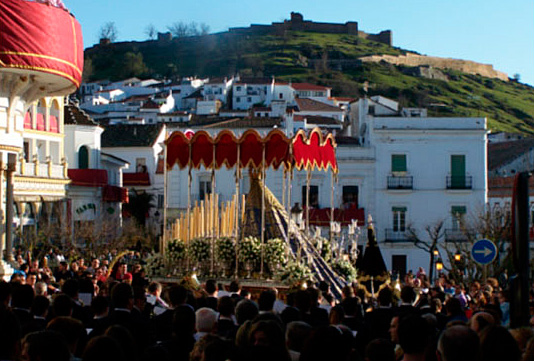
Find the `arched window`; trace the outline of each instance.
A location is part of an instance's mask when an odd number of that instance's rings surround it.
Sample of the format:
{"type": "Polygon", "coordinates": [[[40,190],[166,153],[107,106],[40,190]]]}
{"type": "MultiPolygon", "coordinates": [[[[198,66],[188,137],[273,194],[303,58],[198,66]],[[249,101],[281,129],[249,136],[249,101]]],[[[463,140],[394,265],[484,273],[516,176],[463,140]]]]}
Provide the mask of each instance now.
{"type": "Polygon", "coordinates": [[[87,146],[82,146],[79,148],[78,155],[78,168],[81,169],[85,169],[89,168],[89,150],[87,146]]]}

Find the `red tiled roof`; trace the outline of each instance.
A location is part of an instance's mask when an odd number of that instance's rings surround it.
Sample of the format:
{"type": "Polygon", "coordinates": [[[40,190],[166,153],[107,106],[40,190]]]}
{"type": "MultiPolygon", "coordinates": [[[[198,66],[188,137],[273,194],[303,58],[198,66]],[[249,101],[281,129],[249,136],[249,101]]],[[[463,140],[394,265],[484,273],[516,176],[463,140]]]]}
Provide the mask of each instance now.
{"type": "Polygon", "coordinates": [[[148,173],[123,173],[123,185],[126,186],[150,186],[150,178],[148,173]]]}
{"type": "Polygon", "coordinates": [[[325,91],[332,88],[309,83],[292,83],[291,85],[293,89],[298,90],[296,91],[304,90],[321,91],[325,91]]]}
{"type": "Polygon", "coordinates": [[[151,100],[148,100],[147,102],[143,104],[142,109],[159,109],[160,107],[157,103],[151,100]]]}
{"type": "Polygon", "coordinates": [[[108,185],[108,175],[107,170],[101,169],[68,169],[68,177],[72,180],[71,184],[76,186],[97,187],[102,187],[108,185]]]}
{"type": "Polygon", "coordinates": [[[528,151],[534,147],[534,138],[528,138],[524,139],[506,142],[488,143],[488,169],[493,170],[509,163],[528,151]]]}

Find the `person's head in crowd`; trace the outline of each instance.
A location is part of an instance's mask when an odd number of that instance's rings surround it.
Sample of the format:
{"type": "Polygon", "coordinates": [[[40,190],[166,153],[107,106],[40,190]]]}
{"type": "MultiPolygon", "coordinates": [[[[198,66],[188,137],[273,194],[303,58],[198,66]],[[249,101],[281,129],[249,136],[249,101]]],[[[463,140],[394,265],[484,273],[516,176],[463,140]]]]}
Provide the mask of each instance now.
{"type": "Polygon", "coordinates": [[[175,308],[173,312],[173,319],[172,328],[174,336],[191,336],[195,333],[196,321],[196,316],[195,312],[192,307],[186,305],[182,305],[175,308]]]}
{"type": "Polygon", "coordinates": [[[91,304],[91,309],[93,313],[95,318],[101,318],[107,316],[109,312],[109,302],[107,298],[99,295],[93,298],[91,304]]]}
{"type": "Polygon", "coordinates": [[[48,292],[48,287],[47,283],[40,281],[35,284],[34,289],[35,295],[47,296],[48,292]]]}
{"type": "Polygon", "coordinates": [[[413,287],[408,285],[402,287],[400,295],[401,301],[403,304],[407,304],[412,305],[415,301],[416,297],[416,293],[413,287]]]}
{"type": "Polygon", "coordinates": [[[72,261],[70,265],[70,268],[72,272],[76,275],[79,271],[79,266],[77,261],[72,261]]]}
{"type": "Polygon", "coordinates": [[[395,361],[395,352],[394,345],[388,340],[378,338],[380,339],[375,339],[368,343],[365,349],[365,361],[395,361]]]}
{"type": "Polygon", "coordinates": [[[133,290],[130,284],[124,283],[118,283],[112,288],[111,293],[111,300],[114,308],[119,308],[131,310],[134,304],[134,299],[133,290]]]}
{"type": "Polygon", "coordinates": [[[437,350],[438,361],[471,361],[479,359],[480,347],[479,338],[476,332],[466,326],[458,325],[455,326],[447,327],[442,333],[438,341],[437,350]]]}
{"type": "Polygon", "coordinates": [[[347,285],[343,287],[342,292],[342,297],[343,299],[350,298],[355,296],[353,287],[351,285],[347,285]]]}
{"type": "Polygon", "coordinates": [[[69,279],[65,281],[61,287],[61,291],[65,294],[72,298],[74,300],[78,299],[79,291],[79,283],[77,280],[73,279],[69,279]]]}
{"type": "Polygon", "coordinates": [[[300,361],[315,361],[334,360],[347,361],[351,351],[351,340],[346,338],[341,328],[337,326],[324,326],[313,330],[310,336],[305,343],[300,356],[300,361]]]}
{"type": "Polygon", "coordinates": [[[260,293],[260,295],[258,301],[258,305],[260,313],[261,312],[272,312],[273,310],[274,304],[276,300],[276,295],[273,291],[269,290],[265,290],[260,293]]]}
{"type": "Polygon", "coordinates": [[[357,317],[362,315],[361,304],[361,302],[359,298],[355,297],[351,297],[344,300],[342,304],[341,304],[344,310],[345,314],[345,316],[353,317],[357,317]]]}
{"type": "Polygon", "coordinates": [[[459,299],[457,298],[451,297],[449,298],[448,298],[445,304],[445,308],[447,316],[451,316],[462,315],[465,313],[462,309],[461,303],[459,299]]]}
{"type": "Polygon", "coordinates": [[[37,281],[37,273],[35,272],[29,272],[26,277],[26,279],[25,283],[30,286],[33,287],[34,287],[37,281]]]}
{"type": "Polygon", "coordinates": [[[492,315],[495,321],[495,325],[500,325],[502,320],[502,311],[499,305],[492,303],[488,303],[481,307],[481,310],[492,315]]]}
{"type": "Polygon", "coordinates": [[[54,331],[47,330],[45,331],[41,331],[30,333],[23,338],[22,347],[22,359],[26,361],[69,361],[71,357],[67,343],[62,335],[54,331]]]}
{"type": "Polygon", "coordinates": [[[217,287],[216,281],[214,279],[210,279],[206,281],[205,288],[207,294],[212,297],[216,297],[217,287]]]}
{"type": "Polygon", "coordinates": [[[50,301],[49,300],[46,296],[38,295],[34,298],[31,308],[31,311],[34,316],[46,318],[49,310],[50,305],[50,301]]]}
{"type": "Polygon", "coordinates": [[[258,315],[259,311],[258,307],[252,300],[243,299],[237,303],[235,311],[236,319],[238,324],[240,325],[244,324],[246,320],[252,320],[258,315]]]}
{"type": "Polygon", "coordinates": [[[239,295],[241,298],[250,300],[251,299],[251,295],[250,291],[249,291],[245,289],[241,289],[239,293],[239,295]]]}
{"type": "Polygon", "coordinates": [[[52,299],[52,305],[53,315],[56,317],[61,316],[65,316],[69,317],[72,316],[73,308],[74,306],[73,301],[70,297],[65,294],[56,294],[52,299]]]}
{"type": "Polygon", "coordinates": [[[276,322],[272,321],[258,321],[251,326],[249,337],[249,345],[252,346],[252,356],[254,360],[259,358],[264,360],[268,359],[282,361],[290,361],[290,356],[288,351],[287,351],[284,332],[280,325],[276,322]]]}
{"type": "Polygon", "coordinates": [[[310,287],[306,289],[310,296],[310,301],[311,307],[315,307],[320,305],[319,304],[322,298],[322,295],[318,288],[312,287],[310,287]]]}
{"type": "Polygon", "coordinates": [[[432,298],[430,302],[430,308],[432,313],[435,314],[441,313],[442,307],[442,303],[440,299],[438,298],[432,298]]]}
{"type": "Polygon", "coordinates": [[[156,281],[152,281],[148,286],[148,293],[157,297],[161,297],[161,294],[163,289],[162,284],[156,281]]]}
{"type": "Polygon", "coordinates": [[[123,276],[122,282],[126,283],[130,285],[132,284],[133,278],[132,274],[128,272],[126,272],[123,276]]]}
{"type": "Polygon", "coordinates": [[[503,360],[512,361],[516,361],[520,360],[521,352],[516,341],[507,329],[501,326],[486,327],[480,334],[481,355],[481,359],[485,361],[499,361],[503,360]]]}
{"type": "Polygon", "coordinates": [[[341,305],[337,305],[333,307],[332,307],[329,314],[329,324],[332,325],[338,325],[342,323],[345,317],[345,311],[343,306],[341,305]]]}
{"type": "Polygon", "coordinates": [[[208,344],[212,342],[216,339],[219,339],[219,337],[215,335],[206,335],[197,341],[196,341],[194,346],[190,353],[189,361],[203,361],[205,358],[205,351],[208,344]]]}
{"type": "Polygon", "coordinates": [[[311,307],[311,298],[309,293],[305,290],[299,290],[296,292],[295,299],[295,307],[299,309],[300,311],[304,313],[309,312],[309,311],[311,307]]]}
{"type": "Polygon", "coordinates": [[[397,330],[399,344],[404,352],[405,355],[410,355],[414,357],[419,357],[424,355],[430,340],[431,333],[430,328],[426,321],[421,316],[411,314],[400,318],[397,330]]]}
{"type": "Polygon", "coordinates": [[[25,278],[23,277],[21,273],[13,273],[10,278],[10,283],[13,284],[22,284],[25,282],[25,278]]]}
{"type": "Polygon", "coordinates": [[[97,270],[100,266],[100,260],[97,258],[93,258],[92,262],[91,263],[91,267],[93,270],[97,270]]]}
{"type": "Polygon", "coordinates": [[[301,353],[305,342],[309,337],[312,331],[312,327],[308,323],[300,321],[293,321],[288,324],[286,328],[285,337],[286,343],[288,350],[301,353]]]}
{"type": "Polygon", "coordinates": [[[328,283],[324,281],[320,281],[318,285],[318,289],[324,294],[329,293],[330,291],[330,287],[328,283]]]}
{"type": "Polygon", "coordinates": [[[470,328],[474,330],[478,335],[484,329],[491,326],[495,325],[495,321],[494,317],[490,314],[486,312],[476,312],[469,321],[468,323],[470,328]]]}
{"type": "Polygon", "coordinates": [[[398,332],[399,320],[399,316],[393,316],[390,322],[389,333],[391,342],[397,344],[399,343],[398,332]]]}
{"type": "Polygon", "coordinates": [[[229,286],[229,292],[234,293],[238,293],[240,291],[241,287],[241,286],[238,280],[232,280],[229,286]]]}
{"type": "Polygon", "coordinates": [[[390,287],[384,287],[383,289],[379,291],[377,300],[380,306],[385,307],[391,306],[393,299],[393,295],[392,291],[390,287]]]}
{"type": "Polygon", "coordinates": [[[126,360],[119,344],[116,340],[108,336],[98,336],[91,339],[88,343],[85,349],[83,354],[82,361],[129,361],[131,360],[126,360]]]}
{"type": "Polygon", "coordinates": [[[119,325],[111,325],[105,332],[105,336],[111,337],[113,339],[118,343],[124,356],[126,360],[130,360],[133,361],[137,359],[136,350],[135,340],[130,331],[126,327],[119,325]]]}
{"type": "Polygon", "coordinates": [[[33,288],[29,285],[22,284],[24,285],[13,285],[11,293],[11,306],[14,308],[18,308],[23,309],[30,310],[33,302],[34,296],[34,292],[33,288]]]}
{"type": "Polygon", "coordinates": [[[20,343],[22,334],[20,324],[16,316],[6,307],[0,306],[0,360],[18,360],[21,350],[21,345],[20,343]]]}
{"type": "Polygon", "coordinates": [[[8,307],[11,299],[11,293],[12,285],[9,283],[4,281],[0,281],[0,307],[8,307]]]}
{"type": "Polygon", "coordinates": [[[174,308],[185,304],[187,299],[187,289],[182,285],[174,285],[167,289],[167,296],[170,306],[174,308]]]}
{"type": "Polygon", "coordinates": [[[224,296],[220,298],[219,297],[218,302],[217,309],[221,316],[228,317],[228,318],[235,314],[235,306],[234,302],[231,297],[227,296],[224,296]]]}
{"type": "Polygon", "coordinates": [[[198,332],[211,334],[212,333],[216,333],[217,327],[217,320],[218,316],[217,312],[210,308],[204,307],[197,310],[195,314],[196,320],[196,331],[198,332]]]}
{"type": "Polygon", "coordinates": [[[86,337],[86,331],[81,321],[78,320],[71,317],[57,317],[49,322],[46,329],[49,330],[54,331],[62,335],[67,343],[70,353],[73,355],[81,354],[81,350],[76,349],[78,348],[79,341],[86,337]]]}
{"type": "Polygon", "coordinates": [[[214,337],[206,343],[203,353],[202,361],[219,361],[234,360],[235,348],[232,342],[222,339],[218,337],[214,337]]]}
{"type": "Polygon", "coordinates": [[[137,285],[138,286],[133,286],[134,302],[134,307],[138,309],[139,311],[143,311],[145,309],[146,303],[146,293],[144,287],[137,285]]]}
{"type": "Polygon", "coordinates": [[[521,352],[521,353],[525,352],[528,342],[528,341],[534,337],[534,331],[532,328],[528,327],[520,327],[518,328],[510,329],[509,331],[512,336],[516,341],[518,345],[521,352]]]}

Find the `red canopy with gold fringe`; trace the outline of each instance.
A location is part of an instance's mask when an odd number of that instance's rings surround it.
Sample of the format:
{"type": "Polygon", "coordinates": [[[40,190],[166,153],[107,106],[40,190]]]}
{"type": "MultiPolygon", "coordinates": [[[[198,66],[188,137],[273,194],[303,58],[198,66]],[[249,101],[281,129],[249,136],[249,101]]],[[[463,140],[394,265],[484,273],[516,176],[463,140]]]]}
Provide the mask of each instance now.
{"type": "Polygon", "coordinates": [[[298,170],[311,170],[315,169],[324,170],[331,168],[334,172],[338,171],[335,153],[336,142],[332,134],[323,135],[319,128],[315,128],[308,134],[301,129],[293,138],[288,138],[281,130],[273,129],[264,138],[254,129],[247,130],[238,138],[231,130],[223,130],[214,139],[208,132],[201,130],[194,134],[190,139],[181,131],[173,132],[167,140],[167,166],[170,170],[176,163],[180,169],[190,166],[197,169],[201,167],[219,169],[225,165],[228,169],[235,167],[239,158],[239,165],[243,168],[251,167],[257,169],[262,167],[278,169],[282,165],[287,169],[294,167],[298,170]],[[265,165],[262,160],[265,155],[265,165]]]}
{"type": "Polygon", "coordinates": [[[81,27],[77,20],[67,10],[39,2],[18,0],[1,0],[0,5],[0,68],[26,69],[55,75],[65,79],[77,87],[80,85],[83,67],[83,44],[81,27]]]}

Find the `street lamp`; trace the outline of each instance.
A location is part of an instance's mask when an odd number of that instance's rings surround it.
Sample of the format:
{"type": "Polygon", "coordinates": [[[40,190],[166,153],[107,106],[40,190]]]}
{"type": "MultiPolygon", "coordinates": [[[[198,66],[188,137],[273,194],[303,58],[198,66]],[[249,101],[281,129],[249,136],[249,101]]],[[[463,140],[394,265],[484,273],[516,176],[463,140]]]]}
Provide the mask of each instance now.
{"type": "Polygon", "coordinates": [[[433,251],[433,255],[436,257],[440,256],[439,255],[439,251],[436,247],[433,251]]]}
{"type": "Polygon", "coordinates": [[[460,262],[461,260],[461,255],[458,251],[456,254],[455,252],[454,259],[456,262],[460,262]]]}
{"type": "Polygon", "coordinates": [[[443,263],[441,259],[442,258],[439,258],[436,263],[436,269],[438,272],[442,270],[443,268],[443,263]]]}

